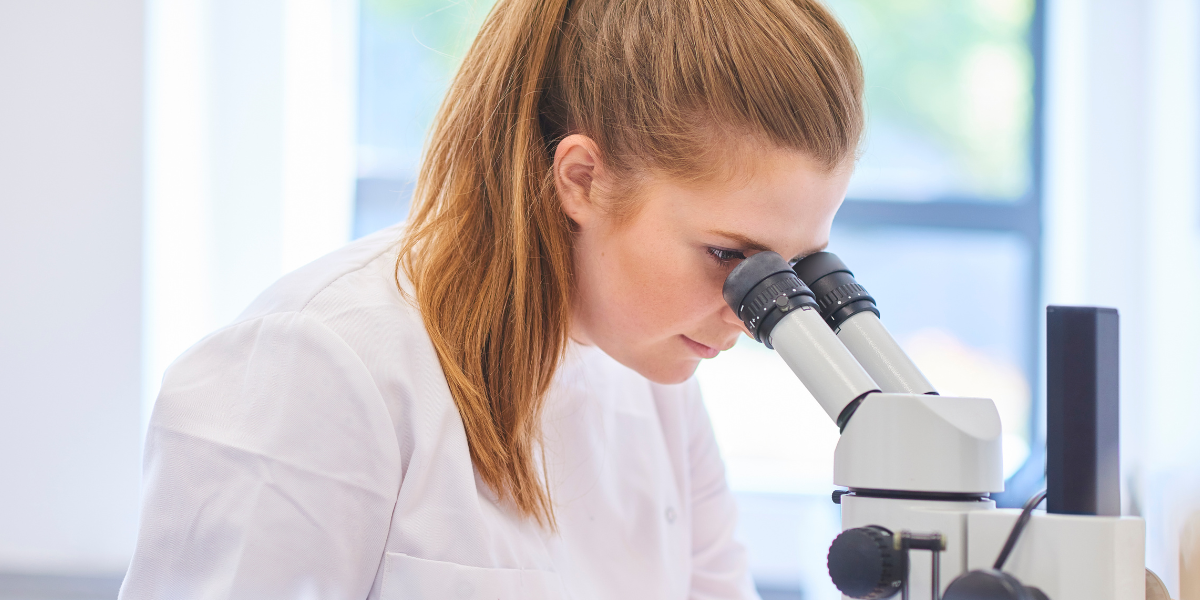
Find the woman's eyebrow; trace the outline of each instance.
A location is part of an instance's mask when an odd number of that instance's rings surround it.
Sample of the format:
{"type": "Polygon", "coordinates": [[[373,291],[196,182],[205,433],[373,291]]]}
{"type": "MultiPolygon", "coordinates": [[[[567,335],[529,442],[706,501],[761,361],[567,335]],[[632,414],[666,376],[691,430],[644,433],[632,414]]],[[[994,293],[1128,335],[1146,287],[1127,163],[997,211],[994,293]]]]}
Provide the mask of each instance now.
{"type": "MultiPolygon", "coordinates": [[[[766,251],[772,250],[769,246],[752,238],[739,233],[725,231],[723,230],[716,229],[707,231],[711,234],[729,239],[737,243],[745,250],[766,251]]],[[[818,246],[804,252],[790,259],[789,262],[794,263],[812,254],[823,251],[828,246],[828,242],[824,242],[818,246]]]]}
{"type": "Polygon", "coordinates": [[[716,229],[707,231],[711,234],[729,239],[737,243],[745,250],[768,251],[771,249],[765,244],[757,241],[747,236],[737,233],[716,229]]]}

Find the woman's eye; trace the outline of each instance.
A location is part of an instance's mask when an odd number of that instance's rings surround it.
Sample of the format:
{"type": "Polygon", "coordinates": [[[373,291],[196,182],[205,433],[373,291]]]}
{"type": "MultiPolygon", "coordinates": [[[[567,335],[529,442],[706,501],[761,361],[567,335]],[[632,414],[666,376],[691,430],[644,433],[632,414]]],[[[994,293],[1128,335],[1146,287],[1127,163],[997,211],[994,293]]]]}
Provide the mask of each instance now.
{"type": "Polygon", "coordinates": [[[744,254],[740,251],[731,250],[713,247],[708,247],[707,251],[719,264],[726,265],[734,260],[740,260],[746,258],[744,254]]]}

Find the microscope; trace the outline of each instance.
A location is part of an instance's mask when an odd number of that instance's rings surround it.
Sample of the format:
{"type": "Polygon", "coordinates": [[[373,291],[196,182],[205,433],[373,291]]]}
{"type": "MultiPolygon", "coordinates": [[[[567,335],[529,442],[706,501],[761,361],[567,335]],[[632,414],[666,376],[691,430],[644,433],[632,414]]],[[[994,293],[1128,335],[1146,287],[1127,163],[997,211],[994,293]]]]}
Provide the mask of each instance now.
{"type": "Polygon", "coordinates": [[[1117,439],[1117,312],[1111,308],[1047,307],[1047,490],[1033,496],[1022,510],[998,509],[989,494],[1003,492],[1000,415],[991,399],[940,396],[881,323],[876,302],[836,255],[822,251],[791,265],[773,251],[749,256],[728,275],[722,295],[756,340],[777,351],[841,431],[834,458],[833,501],[841,506],[843,532],[832,541],[828,556],[829,575],[844,597],[866,599],[899,597],[943,600],[1145,600],[1145,521],[1120,515],[1117,439]],[[1044,498],[1047,511],[1034,511],[1044,498]]]}

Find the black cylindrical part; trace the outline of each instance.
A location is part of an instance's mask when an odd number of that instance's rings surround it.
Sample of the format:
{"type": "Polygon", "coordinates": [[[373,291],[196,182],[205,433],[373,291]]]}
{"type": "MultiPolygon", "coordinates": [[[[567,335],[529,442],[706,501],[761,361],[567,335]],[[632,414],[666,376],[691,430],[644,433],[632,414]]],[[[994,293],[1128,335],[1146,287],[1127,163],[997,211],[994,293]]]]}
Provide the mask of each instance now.
{"type": "Polygon", "coordinates": [[[837,330],[843,322],[859,312],[870,311],[878,316],[879,312],[874,299],[863,286],[858,283],[849,269],[835,254],[827,252],[819,252],[808,256],[796,263],[793,272],[811,289],[822,316],[832,329],[837,330]]]}

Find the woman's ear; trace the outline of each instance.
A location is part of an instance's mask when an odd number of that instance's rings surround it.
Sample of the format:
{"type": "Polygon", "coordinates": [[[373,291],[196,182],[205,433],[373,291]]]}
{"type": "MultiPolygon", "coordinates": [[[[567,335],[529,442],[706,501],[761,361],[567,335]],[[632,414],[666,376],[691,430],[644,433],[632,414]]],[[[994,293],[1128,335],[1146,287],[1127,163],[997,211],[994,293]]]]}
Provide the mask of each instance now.
{"type": "Polygon", "coordinates": [[[580,134],[572,134],[561,140],[556,149],[552,168],[555,188],[565,214],[578,226],[587,227],[602,215],[602,207],[596,195],[597,188],[596,180],[603,172],[598,146],[591,138],[580,134]]]}

